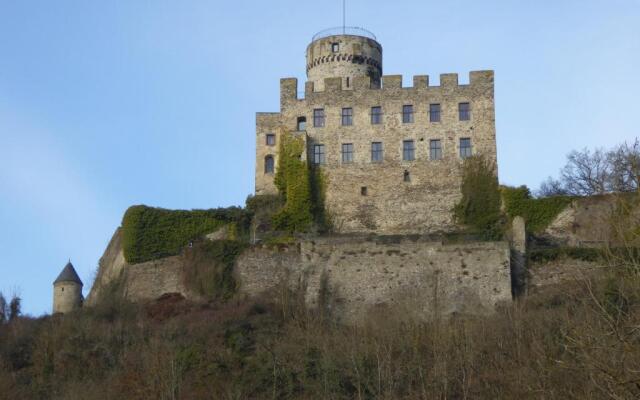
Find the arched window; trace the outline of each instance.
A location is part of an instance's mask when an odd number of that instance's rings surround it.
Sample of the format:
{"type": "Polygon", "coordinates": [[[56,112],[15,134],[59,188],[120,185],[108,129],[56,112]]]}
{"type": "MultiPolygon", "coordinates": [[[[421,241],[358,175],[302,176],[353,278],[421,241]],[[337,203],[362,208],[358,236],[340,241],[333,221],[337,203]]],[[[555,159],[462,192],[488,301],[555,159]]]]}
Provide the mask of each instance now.
{"type": "Polygon", "coordinates": [[[266,174],[270,174],[274,173],[275,164],[274,163],[274,157],[271,155],[267,155],[265,158],[264,166],[265,172],[266,174]]]}

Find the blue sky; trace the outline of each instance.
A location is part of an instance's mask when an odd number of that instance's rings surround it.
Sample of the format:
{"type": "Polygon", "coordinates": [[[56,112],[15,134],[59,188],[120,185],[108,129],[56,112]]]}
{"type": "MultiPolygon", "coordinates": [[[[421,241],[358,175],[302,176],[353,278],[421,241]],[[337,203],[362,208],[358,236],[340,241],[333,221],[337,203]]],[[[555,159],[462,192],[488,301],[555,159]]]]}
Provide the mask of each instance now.
{"type": "MultiPolygon", "coordinates": [[[[253,189],[254,112],[279,110],[279,78],[296,76],[302,91],[305,71],[304,51],[314,32],[341,24],[341,0],[319,3],[287,0],[218,2],[214,1],[97,1],[22,1],[0,0],[0,255],[0,290],[6,293],[17,291],[23,298],[25,312],[37,315],[51,310],[51,284],[70,256],[88,290],[99,258],[128,205],[141,204],[171,208],[206,208],[242,204],[253,189]]],[[[407,85],[415,74],[429,74],[437,84],[439,73],[457,72],[465,82],[471,70],[492,69],[496,70],[496,109],[500,182],[507,184],[525,184],[535,188],[547,175],[555,175],[571,148],[609,146],[639,136],[636,108],[640,91],[640,0],[449,1],[445,2],[348,0],[346,24],[366,27],[375,33],[384,48],[384,74],[403,74],[407,85]]]]}

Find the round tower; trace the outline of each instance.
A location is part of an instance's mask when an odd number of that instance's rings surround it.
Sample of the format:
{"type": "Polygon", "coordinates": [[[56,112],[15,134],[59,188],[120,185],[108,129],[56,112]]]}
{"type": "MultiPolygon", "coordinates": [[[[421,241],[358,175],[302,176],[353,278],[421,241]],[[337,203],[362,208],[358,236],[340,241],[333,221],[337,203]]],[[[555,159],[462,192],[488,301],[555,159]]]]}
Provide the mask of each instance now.
{"type": "Polygon", "coordinates": [[[53,313],[66,313],[72,311],[81,307],[83,302],[82,290],[83,284],[70,261],[69,261],[63,269],[53,284],[54,288],[53,303],[53,313]]]}
{"type": "Polygon", "coordinates": [[[374,34],[361,28],[349,27],[341,27],[324,30],[314,36],[306,51],[307,73],[308,80],[313,82],[315,90],[324,90],[324,78],[341,77],[343,88],[348,88],[352,86],[354,77],[369,76],[373,85],[379,85],[382,74],[382,46],[378,43],[374,34]]]}

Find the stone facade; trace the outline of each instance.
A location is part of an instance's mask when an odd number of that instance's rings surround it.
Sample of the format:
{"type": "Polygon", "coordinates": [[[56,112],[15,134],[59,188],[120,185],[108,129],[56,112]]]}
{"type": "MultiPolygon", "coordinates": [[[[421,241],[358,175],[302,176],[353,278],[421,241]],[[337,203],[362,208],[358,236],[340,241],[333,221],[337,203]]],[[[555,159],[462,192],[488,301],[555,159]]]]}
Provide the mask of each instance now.
{"type": "Polygon", "coordinates": [[[422,237],[341,237],[337,236],[304,241],[295,245],[273,248],[257,245],[244,252],[237,261],[235,272],[242,294],[254,296],[285,284],[292,288],[303,290],[307,305],[311,307],[326,307],[339,321],[360,322],[376,309],[400,307],[418,318],[427,318],[437,312],[442,314],[461,313],[484,314],[493,312],[498,304],[511,302],[510,251],[508,242],[473,242],[461,244],[444,244],[422,237]]]}
{"type": "Polygon", "coordinates": [[[258,113],[256,119],[256,171],[255,189],[257,195],[275,193],[274,174],[265,168],[266,158],[273,159],[277,167],[279,135],[288,131],[304,137],[307,145],[307,159],[311,162],[319,161],[313,154],[323,145],[324,158],[320,165],[327,179],[326,206],[336,232],[371,232],[387,234],[421,233],[453,230],[451,210],[460,196],[461,139],[471,139],[472,154],[482,154],[496,161],[496,145],[494,105],[494,76],[492,71],[471,72],[469,84],[459,85],[457,74],[442,74],[439,86],[429,85],[429,76],[415,76],[412,87],[403,87],[402,76],[382,76],[381,85],[377,83],[376,73],[382,73],[382,47],[372,39],[347,35],[318,39],[309,45],[307,56],[307,72],[309,80],[306,84],[304,99],[297,96],[297,79],[281,79],[280,113],[258,113]],[[430,153],[430,140],[440,140],[441,159],[433,159],[430,153]],[[372,161],[372,142],[382,142],[382,156],[380,162],[372,161]],[[411,141],[414,148],[412,161],[403,158],[403,141],[411,141]],[[352,144],[352,159],[347,162],[342,159],[343,144],[352,144]],[[459,106],[462,102],[470,105],[469,119],[460,118],[459,106]],[[437,122],[431,120],[429,111],[432,104],[440,104],[440,110],[437,122]],[[351,108],[351,125],[344,125],[342,116],[343,109],[351,108]],[[372,118],[373,107],[380,107],[379,123],[372,118]],[[338,52],[330,55],[331,43],[339,43],[338,52]],[[403,106],[413,106],[412,116],[403,113],[403,106]],[[275,135],[275,141],[268,142],[267,135],[275,135]],[[321,109],[325,118],[313,118],[317,115],[321,109]],[[307,121],[304,126],[298,122],[303,118],[307,121]]]}
{"type": "Polygon", "coordinates": [[[66,281],[57,283],[54,285],[53,304],[53,313],[67,313],[82,307],[82,285],[75,282],[66,281]]]}

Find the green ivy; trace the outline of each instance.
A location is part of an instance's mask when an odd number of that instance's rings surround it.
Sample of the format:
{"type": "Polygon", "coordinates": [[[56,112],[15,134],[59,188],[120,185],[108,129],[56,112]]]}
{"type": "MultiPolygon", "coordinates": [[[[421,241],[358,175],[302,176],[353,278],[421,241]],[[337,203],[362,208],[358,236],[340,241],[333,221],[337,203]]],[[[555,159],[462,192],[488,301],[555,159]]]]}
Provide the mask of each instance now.
{"type": "Polygon", "coordinates": [[[291,232],[301,232],[308,231],[316,219],[313,214],[317,211],[318,205],[314,198],[318,191],[313,190],[312,174],[317,174],[300,158],[305,150],[305,143],[302,136],[286,132],[281,135],[280,141],[278,163],[274,182],[280,194],[285,200],[284,207],[273,216],[273,224],[275,229],[291,232]]]}
{"type": "Polygon", "coordinates": [[[178,254],[189,242],[230,223],[230,232],[238,237],[247,234],[250,221],[250,213],[238,207],[223,208],[204,210],[170,210],[159,208],[154,208],[142,205],[137,205],[129,208],[125,213],[122,223],[122,240],[125,258],[128,263],[138,263],[178,254]]]}
{"type": "Polygon", "coordinates": [[[542,232],[552,222],[556,216],[570,204],[573,198],[569,196],[558,196],[543,198],[532,198],[530,191],[525,185],[518,187],[501,187],[502,197],[507,214],[511,217],[520,216],[525,219],[527,232],[536,233],[542,232]]]}
{"type": "Polygon", "coordinates": [[[498,240],[503,236],[504,228],[504,219],[501,212],[501,202],[499,186],[494,164],[479,155],[465,159],[462,168],[462,182],[461,187],[462,197],[459,203],[455,205],[453,212],[456,222],[465,225],[473,231],[478,233],[486,240],[498,240]]]}
{"type": "Polygon", "coordinates": [[[603,249],[591,248],[565,247],[555,247],[557,248],[534,249],[528,252],[528,259],[532,262],[544,264],[559,259],[566,258],[592,262],[603,261],[604,253],[603,249]]]}

